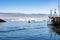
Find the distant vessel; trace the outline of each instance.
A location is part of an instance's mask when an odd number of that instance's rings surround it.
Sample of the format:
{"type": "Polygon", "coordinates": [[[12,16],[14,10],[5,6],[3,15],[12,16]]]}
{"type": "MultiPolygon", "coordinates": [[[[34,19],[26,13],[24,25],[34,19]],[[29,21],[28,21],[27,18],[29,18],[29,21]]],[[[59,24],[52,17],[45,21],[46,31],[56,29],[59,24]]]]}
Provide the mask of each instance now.
{"type": "Polygon", "coordinates": [[[5,20],[1,19],[0,18],[0,22],[7,22],[5,20]]]}
{"type": "Polygon", "coordinates": [[[28,19],[28,23],[31,23],[30,19],[29,21],[28,19]]]}

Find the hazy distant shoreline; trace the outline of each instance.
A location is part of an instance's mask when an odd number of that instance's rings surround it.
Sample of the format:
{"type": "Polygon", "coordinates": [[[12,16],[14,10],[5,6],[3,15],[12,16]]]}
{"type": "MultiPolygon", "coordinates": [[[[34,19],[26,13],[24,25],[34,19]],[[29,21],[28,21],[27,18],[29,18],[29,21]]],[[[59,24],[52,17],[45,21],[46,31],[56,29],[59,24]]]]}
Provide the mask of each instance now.
{"type": "Polygon", "coordinates": [[[0,18],[3,19],[9,19],[20,20],[24,20],[22,21],[27,20],[43,20],[48,19],[48,14],[25,14],[13,13],[0,13],[0,18]]]}
{"type": "Polygon", "coordinates": [[[50,14],[27,14],[15,13],[0,13],[0,17],[42,17],[46,16],[46,17],[50,14]]]}

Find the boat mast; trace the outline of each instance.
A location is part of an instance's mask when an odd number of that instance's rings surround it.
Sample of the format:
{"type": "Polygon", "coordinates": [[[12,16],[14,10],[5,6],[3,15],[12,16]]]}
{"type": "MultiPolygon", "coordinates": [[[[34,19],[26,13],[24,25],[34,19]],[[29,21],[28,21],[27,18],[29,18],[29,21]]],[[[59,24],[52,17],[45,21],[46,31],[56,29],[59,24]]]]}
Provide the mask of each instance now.
{"type": "Polygon", "coordinates": [[[60,0],[58,0],[58,11],[60,17],[60,0]]]}

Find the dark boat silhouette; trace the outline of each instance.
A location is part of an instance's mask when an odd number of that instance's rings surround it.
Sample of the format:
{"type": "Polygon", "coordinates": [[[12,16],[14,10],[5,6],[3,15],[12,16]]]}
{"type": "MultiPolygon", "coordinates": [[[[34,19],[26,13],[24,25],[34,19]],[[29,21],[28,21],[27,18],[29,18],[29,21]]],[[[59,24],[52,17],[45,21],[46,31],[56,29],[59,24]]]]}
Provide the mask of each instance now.
{"type": "Polygon", "coordinates": [[[51,28],[53,32],[54,32],[59,35],[60,35],[60,25],[53,25],[52,27],[54,28],[51,28]]]}
{"type": "Polygon", "coordinates": [[[30,19],[29,21],[28,19],[28,23],[31,23],[30,19]]]}
{"type": "Polygon", "coordinates": [[[0,22],[7,22],[5,20],[1,19],[0,18],[0,22]]]}

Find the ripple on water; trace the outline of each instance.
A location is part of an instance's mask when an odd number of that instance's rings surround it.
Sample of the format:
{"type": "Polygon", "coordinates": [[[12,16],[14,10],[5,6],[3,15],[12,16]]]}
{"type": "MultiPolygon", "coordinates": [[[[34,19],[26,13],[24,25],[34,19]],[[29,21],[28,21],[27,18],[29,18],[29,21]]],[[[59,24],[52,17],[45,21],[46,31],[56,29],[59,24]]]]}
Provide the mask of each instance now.
{"type": "MultiPolygon", "coordinates": [[[[46,22],[42,22],[30,23],[30,24],[26,22],[12,22],[8,21],[10,22],[2,23],[0,25],[0,40],[50,40],[49,36],[50,37],[49,29],[47,25],[46,26],[46,22]]],[[[54,36],[54,33],[53,34],[54,36]]],[[[59,37],[60,37],[60,36],[59,35],[59,37]]]]}

